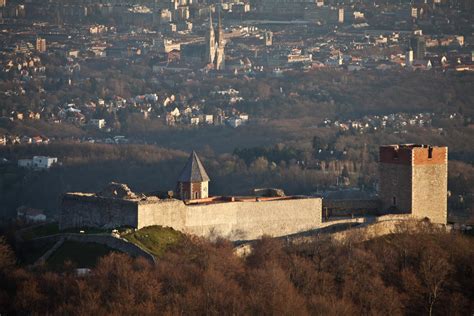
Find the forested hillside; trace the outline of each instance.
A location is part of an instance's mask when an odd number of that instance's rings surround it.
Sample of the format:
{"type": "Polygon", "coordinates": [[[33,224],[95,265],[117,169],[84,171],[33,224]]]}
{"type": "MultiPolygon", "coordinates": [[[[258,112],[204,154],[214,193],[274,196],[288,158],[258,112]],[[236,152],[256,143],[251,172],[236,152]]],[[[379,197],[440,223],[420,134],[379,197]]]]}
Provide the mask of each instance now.
{"type": "Polygon", "coordinates": [[[154,265],[143,259],[133,259],[125,255],[113,254],[103,257],[90,274],[80,277],[75,274],[74,264],[68,262],[58,271],[50,271],[47,266],[25,269],[15,265],[14,255],[5,243],[0,242],[0,313],[6,313],[83,315],[88,314],[149,315],[153,314],[260,315],[284,314],[291,315],[449,315],[470,315],[474,310],[474,246],[472,237],[443,232],[431,226],[421,225],[416,233],[401,225],[396,234],[362,242],[354,236],[345,242],[335,242],[322,235],[314,241],[301,244],[287,244],[276,239],[264,238],[254,244],[252,253],[246,258],[235,257],[231,244],[222,240],[212,242],[187,237],[166,252],[154,265]]]}

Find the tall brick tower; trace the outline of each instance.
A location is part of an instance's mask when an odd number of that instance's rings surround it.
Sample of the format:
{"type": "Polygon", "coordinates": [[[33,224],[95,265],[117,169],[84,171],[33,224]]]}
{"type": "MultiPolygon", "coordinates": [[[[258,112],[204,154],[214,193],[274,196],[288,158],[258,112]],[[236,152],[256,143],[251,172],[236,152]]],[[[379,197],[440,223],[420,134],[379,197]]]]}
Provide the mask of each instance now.
{"type": "Polygon", "coordinates": [[[379,193],[382,204],[383,210],[396,210],[405,213],[410,213],[414,216],[420,218],[428,217],[433,223],[447,224],[447,173],[448,151],[447,147],[440,147],[423,145],[405,144],[403,145],[380,146],[380,158],[379,169],[380,189],[379,193]]]}

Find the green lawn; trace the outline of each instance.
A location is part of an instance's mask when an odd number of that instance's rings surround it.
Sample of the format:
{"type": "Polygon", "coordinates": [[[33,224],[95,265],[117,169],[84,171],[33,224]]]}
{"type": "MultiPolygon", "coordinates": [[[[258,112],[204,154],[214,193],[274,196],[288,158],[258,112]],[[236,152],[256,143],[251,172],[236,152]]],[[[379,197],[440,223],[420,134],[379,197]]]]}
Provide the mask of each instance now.
{"type": "Polygon", "coordinates": [[[106,246],[95,243],[85,243],[73,241],[65,241],[63,245],[57,249],[47,261],[47,264],[53,268],[61,268],[65,261],[69,260],[73,262],[78,268],[93,268],[101,257],[106,255],[113,251],[117,251],[106,246]]]}
{"type": "Polygon", "coordinates": [[[182,233],[176,231],[171,228],[166,228],[159,226],[150,226],[122,236],[122,237],[135,244],[138,245],[147,250],[155,256],[158,257],[162,256],[166,250],[168,248],[180,242],[183,237],[182,233]]]}

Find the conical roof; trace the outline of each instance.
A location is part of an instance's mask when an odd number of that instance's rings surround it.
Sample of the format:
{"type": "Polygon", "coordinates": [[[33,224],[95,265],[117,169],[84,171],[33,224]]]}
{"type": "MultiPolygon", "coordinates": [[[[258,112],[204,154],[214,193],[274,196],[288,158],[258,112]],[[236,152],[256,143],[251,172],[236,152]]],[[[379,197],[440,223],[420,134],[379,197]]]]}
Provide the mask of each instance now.
{"type": "Polygon", "coordinates": [[[178,182],[200,182],[211,181],[201,162],[195,151],[193,151],[190,156],[178,179],[178,182]]]}

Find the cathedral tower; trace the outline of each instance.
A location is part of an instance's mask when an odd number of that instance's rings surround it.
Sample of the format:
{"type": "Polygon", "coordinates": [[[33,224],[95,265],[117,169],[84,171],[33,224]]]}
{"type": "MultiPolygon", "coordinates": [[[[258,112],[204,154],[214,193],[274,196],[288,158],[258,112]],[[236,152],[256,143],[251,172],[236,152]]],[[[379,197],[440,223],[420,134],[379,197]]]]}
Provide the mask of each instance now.
{"type": "Polygon", "coordinates": [[[205,61],[208,65],[214,63],[216,51],[215,36],[213,24],[212,13],[210,9],[209,18],[209,23],[208,30],[206,34],[205,41],[206,48],[205,61]]]}
{"type": "Polygon", "coordinates": [[[217,41],[217,45],[215,63],[215,69],[218,70],[223,70],[225,67],[225,45],[226,43],[224,38],[224,34],[222,26],[221,11],[221,9],[219,9],[218,18],[218,26],[217,41]]]}

